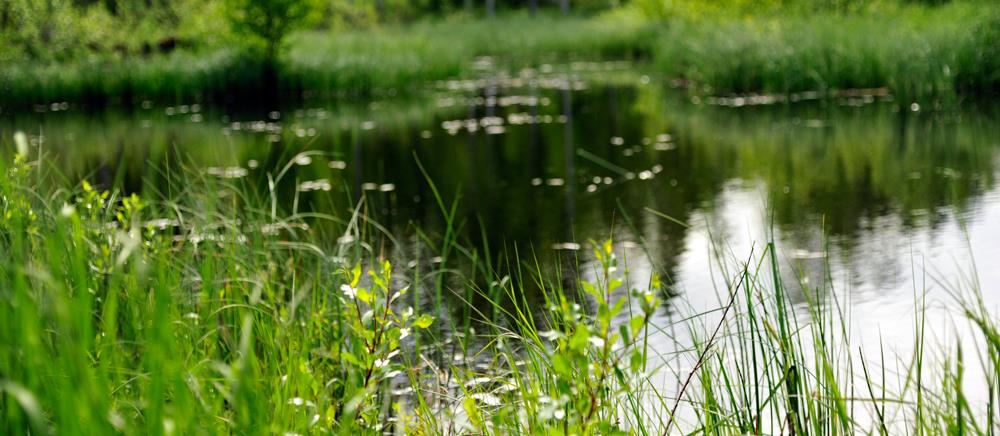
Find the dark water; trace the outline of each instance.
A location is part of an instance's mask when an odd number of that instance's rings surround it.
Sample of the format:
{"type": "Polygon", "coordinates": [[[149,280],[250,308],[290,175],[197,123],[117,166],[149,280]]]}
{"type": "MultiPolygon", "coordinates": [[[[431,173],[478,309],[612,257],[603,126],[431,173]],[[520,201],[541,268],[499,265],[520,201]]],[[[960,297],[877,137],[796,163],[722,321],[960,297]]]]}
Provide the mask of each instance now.
{"type": "MultiPolygon", "coordinates": [[[[28,131],[69,178],[84,176],[107,185],[118,179],[133,191],[153,187],[170,194],[160,170],[172,159],[201,168],[212,177],[246,179],[266,190],[266,172],[274,174],[290,160],[295,162],[279,184],[282,209],[331,213],[344,219],[363,195],[368,212],[398,241],[415,241],[416,228],[440,237],[445,223],[428,182],[415,162],[418,158],[448,204],[458,198],[456,220],[461,243],[489,256],[494,265],[513,252],[537,256],[543,264],[563,269],[566,257],[579,257],[585,276],[589,259],[587,241],[615,235],[617,249],[629,263],[629,274],[643,282],[653,270],[666,277],[677,297],[667,302],[658,322],[669,324],[671,317],[719,305],[716,289],[724,259],[745,258],[752,248],[773,238],[790,275],[801,274],[801,281],[831,281],[849,302],[860,344],[882,339],[905,350],[912,338],[914,289],[925,291],[933,303],[949,300],[944,282],[963,282],[977,274],[989,308],[1000,303],[1000,202],[997,180],[1000,145],[1000,117],[994,106],[966,102],[960,109],[923,108],[880,95],[771,104],[766,100],[692,100],[655,83],[606,83],[556,77],[538,81],[502,80],[444,84],[435,96],[422,99],[282,108],[274,112],[185,106],[93,115],[76,110],[7,115],[0,128],[5,138],[18,129],[28,131]]],[[[668,350],[677,338],[662,337],[657,346],[668,350]]]]}

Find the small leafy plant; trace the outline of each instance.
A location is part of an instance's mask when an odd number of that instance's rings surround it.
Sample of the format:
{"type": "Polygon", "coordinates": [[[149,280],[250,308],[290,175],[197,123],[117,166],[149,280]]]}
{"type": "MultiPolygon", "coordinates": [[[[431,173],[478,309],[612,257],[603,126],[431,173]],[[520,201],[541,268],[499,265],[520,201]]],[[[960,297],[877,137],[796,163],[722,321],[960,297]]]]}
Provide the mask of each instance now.
{"type": "Polygon", "coordinates": [[[581,304],[572,302],[563,292],[554,296],[556,303],[552,308],[558,320],[558,328],[539,334],[551,340],[551,348],[545,353],[549,366],[548,378],[535,395],[529,397],[530,420],[540,431],[573,434],[627,434],[628,430],[620,418],[627,400],[637,398],[637,389],[645,377],[647,346],[646,338],[650,317],[659,303],[660,278],[654,273],[646,290],[641,291],[634,289],[629,292],[621,292],[623,282],[614,276],[618,269],[618,260],[614,253],[612,239],[607,239],[602,243],[592,242],[595,258],[599,266],[598,277],[596,281],[580,280],[580,286],[596,308],[591,312],[586,311],[581,304]],[[615,322],[629,310],[633,301],[638,301],[638,310],[625,322],[615,322]]]}
{"type": "Polygon", "coordinates": [[[381,383],[402,374],[403,367],[397,357],[401,351],[401,341],[409,337],[414,329],[426,329],[434,322],[430,315],[415,316],[412,306],[398,312],[394,307],[400,298],[408,292],[406,287],[394,290],[391,286],[392,266],[388,260],[381,262],[378,268],[368,270],[369,287],[362,284],[363,272],[360,262],[342,274],[349,280],[339,288],[343,294],[342,320],[349,330],[344,348],[340,353],[341,360],[348,365],[344,382],[346,403],[344,415],[356,417],[356,421],[363,427],[376,428],[381,425],[379,397],[381,383]]]}

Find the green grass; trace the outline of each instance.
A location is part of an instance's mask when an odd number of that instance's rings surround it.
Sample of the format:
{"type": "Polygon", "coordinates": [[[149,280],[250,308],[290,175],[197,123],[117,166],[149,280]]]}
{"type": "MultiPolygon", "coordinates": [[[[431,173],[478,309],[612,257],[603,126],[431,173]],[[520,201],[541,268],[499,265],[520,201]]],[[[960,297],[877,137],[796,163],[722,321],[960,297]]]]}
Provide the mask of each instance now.
{"type": "Polygon", "coordinates": [[[766,15],[716,20],[678,20],[660,39],[655,54],[657,64],[668,76],[689,79],[702,93],[715,94],[744,93],[785,93],[883,87],[902,100],[943,100],[958,94],[994,94],[1000,82],[1000,63],[997,48],[1000,37],[1000,10],[982,4],[957,2],[936,8],[908,7],[887,11],[853,14],[818,13],[807,16],[766,15]]]}
{"type": "MultiPolygon", "coordinates": [[[[668,79],[683,79],[699,94],[773,93],[883,87],[904,100],[949,101],[960,95],[993,95],[999,84],[1000,9],[988,3],[955,2],[939,7],[903,6],[851,13],[818,12],[814,14],[768,12],[742,17],[729,15],[679,16],[651,19],[629,9],[592,17],[562,17],[510,14],[492,20],[434,19],[411,24],[342,32],[312,31],[291,35],[277,72],[277,86],[283,95],[361,96],[421,90],[434,81],[481,74],[474,62],[479,56],[491,56],[501,70],[567,60],[646,59],[668,79]]],[[[172,104],[199,101],[259,100],[259,87],[268,81],[267,64],[234,47],[224,48],[217,45],[166,55],[121,57],[85,56],[57,63],[12,59],[0,68],[0,103],[11,108],[58,101],[136,104],[148,100],[172,104]]]]}
{"type": "MultiPolygon", "coordinates": [[[[321,214],[282,210],[272,192],[249,180],[216,180],[178,161],[163,170],[174,180],[169,194],[127,196],[83,184],[55,188],[41,182],[57,169],[26,157],[31,151],[0,161],[0,252],[0,432],[11,434],[162,434],[379,433],[395,428],[410,434],[659,434],[674,433],[733,434],[794,432],[798,434],[898,433],[946,434],[990,432],[996,426],[1000,338],[995,318],[978,296],[978,284],[970,279],[953,288],[953,302],[976,329],[981,350],[937,348],[925,334],[927,306],[920,288],[915,289],[914,354],[887,366],[884,353],[850,343],[846,302],[839,300],[831,278],[809,286],[801,276],[782,274],[785,263],[771,244],[733,259],[720,250],[716,262],[727,281],[719,287],[719,307],[693,311],[665,326],[650,321],[669,291],[655,273],[647,283],[629,283],[619,272],[629,267],[610,239],[594,242],[579,272],[544,270],[530,251],[511,250],[499,260],[460,244],[454,206],[428,181],[444,220],[440,229],[414,230],[418,243],[395,238],[365,217],[365,208],[321,214]],[[970,403],[962,386],[980,353],[991,400],[988,404],[970,403]],[[683,341],[670,353],[649,345],[656,334],[683,341]],[[805,304],[792,305],[793,295],[805,297],[805,304]],[[417,253],[398,260],[398,252],[417,253]]],[[[287,172],[277,167],[270,177],[276,185],[287,172]]]]}

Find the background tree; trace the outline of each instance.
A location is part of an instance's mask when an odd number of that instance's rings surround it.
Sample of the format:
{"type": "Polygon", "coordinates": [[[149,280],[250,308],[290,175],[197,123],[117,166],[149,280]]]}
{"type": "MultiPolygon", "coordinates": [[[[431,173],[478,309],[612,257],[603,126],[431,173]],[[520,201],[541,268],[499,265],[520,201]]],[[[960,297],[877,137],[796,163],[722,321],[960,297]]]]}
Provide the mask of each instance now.
{"type": "Polygon", "coordinates": [[[303,26],[309,16],[315,9],[313,0],[226,0],[227,12],[234,31],[238,34],[249,37],[258,45],[264,47],[265,57],[269,62],[273,62],[284,39],[290,32],[303,26]]]}

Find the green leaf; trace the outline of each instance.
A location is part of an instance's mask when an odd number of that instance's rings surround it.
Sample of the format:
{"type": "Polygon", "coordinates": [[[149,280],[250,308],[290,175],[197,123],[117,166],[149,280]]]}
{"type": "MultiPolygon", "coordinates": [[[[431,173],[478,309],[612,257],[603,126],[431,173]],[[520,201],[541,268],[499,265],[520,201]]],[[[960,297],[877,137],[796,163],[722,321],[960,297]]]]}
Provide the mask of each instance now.
{"type": "Polygon", "coordinates": [[[602,328],[606,328],[610,324],[611,316],[610,310],[607,305],[602,303],[598,306],[597,318],[602,328]]]}
{"type": "Polygon", "coordinates": [[[351,273],[352,278],[351,279],[351,287],[356,288],[360,280],[361,274],[361,266],[360,262],[356,263],[351,273]]]}
{"type": "Polygon", "coordinates": [[[635,350],[630,357],[630,368],[633,373],[638,372],[641,368],[644,362],[643,355],[639,350],[635,350]]]}
{"type": "Polygon", "coordinates": [[[612,308],[611,311],[611,316],[613,317],[620,313],[624,307],[626,300],[625,298],[620,298],[615,304],[612,308]]]}
{"type": "Polygon", "coordinates": [[[612,279],[609,281],[608,290],[609,288],[609,293],[613,291],[622,285],[622,281],[618,279],[612,279]]]}
{"type": "Polygon", "coordinates": [[[586,345],[590,334],[588,328],[584,325],[580,325],[576,330],[570,340],[569,344],[569,348],[576,351],[582,350],[586,345]]]}
{"type": "Polygon", "coordinates": [[[413,326],[418,328],[425,329],[429,327],[433,322],[434,318],[428,315],[424,314],[419,317],[414,321],[413,326]]]}
{"type": "Polygon", "coordinates": [[[357,291],[357,295],[356,293],[358,299],[366,303],[370,303],[372,298],[371,294],[365,289],[363,288],[358,288],[357,291]]]}
{"type": "Polygon", "coordinates": [[[593,297],[598,301],[602,301],[603,297],[599,291],[594,284],[588,281],[582,281],[582,285],[585,292],[593,297]]]}
{"type": "Polygon", "coordinates": [[[631,319],[629,324],[632,332],[634,335],[638,335],[639,330],[642,328],[645,323],[645,315],[637,315],[631,319]]]}
{"type": "Polygon", "coordinates": [[[630,339],[629,331],[627,326],[623,324],[622,324],[620,325],[619,326],[619,332],[623,340],[627,345],[630,339]]]}
{"type": "Polygon", "coordinates": [[[478,427],[482,427],[482,420],[479,414],[479,411],[476,406],[474,398],[466,396],[463,401],[463,406],[472,424],[478,427]]]}
{"type": "Polygon", "coordinates": [[[340,354],[343,360],[351,364],[360,367],[364,365],[357,357],[350,353],[345,351],[340,354]]]}
{"type": "Polygon", "coordinates": [[[566,377],[572,376],[571,366],[563,355],[559,354],[552,355],[551,361],[553,369],[557,374],[566,377]]]}

